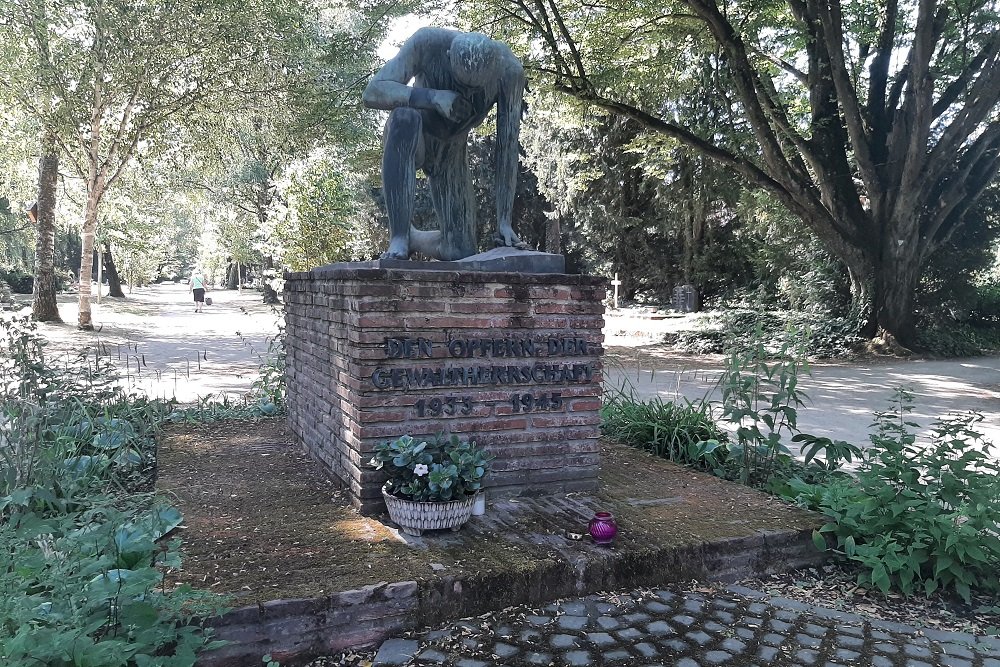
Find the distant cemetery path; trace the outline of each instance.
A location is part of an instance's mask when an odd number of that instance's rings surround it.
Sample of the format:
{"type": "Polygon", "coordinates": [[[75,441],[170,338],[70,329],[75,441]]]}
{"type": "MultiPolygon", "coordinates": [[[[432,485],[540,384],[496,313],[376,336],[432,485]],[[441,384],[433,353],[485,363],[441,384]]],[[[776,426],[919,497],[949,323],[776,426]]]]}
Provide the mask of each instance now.
{"type": "MultiPolygon", "coordinates": [[[[54,352],[74,351],[87,346],[116,362],[131,385],[153,396],[175,397],[186,403],[211,394],[238,397],[249,390],[270,339],[278,330],[279,315],[261,303],[259,292],[214,290],[209,293],[214,305],[197,314],[186,284],[167,283],[137,289],[124,300],[104,297],[101,305],[94,304],[96,332],[82,332],[75,328],[77,310],[74,295],[60,295],[59,306],[64,325],[40,324],[54,352]]],[[[927,430],[934,419],[951,413],[975,410],[984,416],[980,431],[1000,444],[1000,355],[956,360],[874,360],[814,364],[812,375],[799,381],[810,400],[799,412],[799,426],[804,432],[866,444],[874,410],[885,410],[896,386],[909,386],[916,396],[912,419],[927,430]]],[[[605,391],[629,385],[638,397],[699,399],[707,395],[718,400],[712,390],[721,368],[721,356],[691,356],[670,352],[656,342],[664,331],[690,324],[689,317],[654,320],[632,317],[625,311],[607,313],[605,391]]]]}
{"type": "Polygon", "coordinates": [[[280,313],[261,303],[261,294],[254,290],[211,290],[208,294],[214,301],[203,313],[195,313],[193,299],[186,284],[165,283],[136,289],[124,299],[102,298],[102,304],[93,303],[94,332],[84,332],[76,328],[78,308],[74,294],[59,295],[59,308],[64,324],[39,324],[40,330],[50,342],[49,354],[75,353],[85,348],[110,360],[119,368],[128,385],[153,397],[175,398],[188,404],[203,396],[226,394],[233,399],[247,392],[256,377],[262,356],[268,351],[268,338],[277,333],[280,313]]]}
{"type": "MultiPolygon", "coordinates": [[[[897,387],[907,387],[914,395],[914,408],[909,420],[918,423],[926,434],[934,421],[951,413],[980,412],[984,418],[978,429],[993,442],[1000,444],[1000,355],[970,358],[941,360],[879,358],[847,362],[819,362],[812,365],[811,375],[800,377],[798,386],[809,396],[805,406],[798,410],[799,427],[802,432],[867,445],[874,411],[887,409],[897,387]]],[[[722,355],[690,356],[668,351],[662,346],[636,335],[644,326],[661,333],[678,324],[654,320],[644,325],[641,318],[606,316],[606,344],[605,392],[624,387],[645,400],[657,395],[664,400],[709,398],[721,401],[721,393],[714,390],[724,362],[722,355]]]]}

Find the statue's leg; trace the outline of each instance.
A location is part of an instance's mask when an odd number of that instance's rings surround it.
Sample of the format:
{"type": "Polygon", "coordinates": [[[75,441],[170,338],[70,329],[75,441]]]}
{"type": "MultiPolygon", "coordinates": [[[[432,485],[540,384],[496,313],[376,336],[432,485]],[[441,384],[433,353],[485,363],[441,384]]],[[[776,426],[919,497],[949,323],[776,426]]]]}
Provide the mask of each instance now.
{"type": "Polygon", "coordinates": [[[382,255],[383,258],[408,259],[411,250],[409,240],[410,223],[413,215],[416,186],[416,170],[423,161],[422,119],[418,111],[410,108],[397,108],[391,112],[385,127],[382,169],[383,188],[390,229],[389,249],[382,255]]]}
{"type": "Polygon", "coordinates": [[[447,142],[436,142],[428,148],[424,169],[428,176],[433,204],[439,220],[441,232],[439,259],[454,261],[477,253],[474,191],[468,164],[466,135],[447,142]]]}

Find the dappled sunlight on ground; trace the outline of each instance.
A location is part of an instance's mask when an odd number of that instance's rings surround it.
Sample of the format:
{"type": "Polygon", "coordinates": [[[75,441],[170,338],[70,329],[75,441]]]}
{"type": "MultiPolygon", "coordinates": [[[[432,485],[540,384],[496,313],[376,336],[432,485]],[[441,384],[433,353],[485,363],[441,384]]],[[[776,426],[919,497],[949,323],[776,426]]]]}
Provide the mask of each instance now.
{"type": "MultiPolygon", "coordinates": [[[[136,289],[124,299],[103,298],[101,304],[92,303],[94,331],[80,331],[76,326],[78,311],[76,295],[63,293],[57,298],[63,323],[39,323],[39,330],[50,343],[49,354],[73,356],[86,349],[92,361],[95,354],[121,371],[123,385],[154,398],[175,398],[184,403],[194,402],[200,397],[226,395],[235,401],[248,391],[268,350],[269,338],[277,334],[281,313],[262,303],[261,295],[254,290],[235,291],[213,290],[208,293],[214,304],[195,314],[193,299],[186,284],[165,283],[136,289]]],[[[30,296],[21,299],[28,304],[30,296]]]]}
{"type": "MultiPolygon", "coordinates": [[[[797,413],[801,432],[843,440],[861,445],[868,443],[875,412],[888,410],[897,387],[907,387],[914,397],[909,420],[921,425],[919,433],[926,435],[935,421],[951,414],[980,413],[984,419],[977,427],[990,441],[1000,444],[1000,357],[984,357],[973,360],[926,360],[823,364],[813,365],[811,375],[799,375],[799,389],[807,397],[797,413]]],[[[658,397],[669,401],[684,399],[695,401],[706,397],[717,402],[722,399],[716,383],[722,372],[721,357],[710,358],[665,354],[657,358],[647,346],[637,356],[635,350],[612,349],[604,370],[606,392],[622,388],[640,398],[658,397]]]]}

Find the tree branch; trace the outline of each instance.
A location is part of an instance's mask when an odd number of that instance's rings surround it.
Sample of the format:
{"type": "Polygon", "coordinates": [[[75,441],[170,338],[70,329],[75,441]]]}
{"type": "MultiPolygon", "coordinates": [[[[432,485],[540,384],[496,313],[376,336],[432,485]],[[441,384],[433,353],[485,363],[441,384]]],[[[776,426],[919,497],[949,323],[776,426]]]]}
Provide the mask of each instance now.
{"type": "Polygon", "coordinates": [[[872,158],[870,138],[866,128],[856,90],[852,84],[846,65],[843,47],[844,39],[842,27],[842,18],[839,0],[830,0],[816,4],[822,28],[822,39],[829,57],[829,62],[834,86],[861,176],[868,192],[876,192],[880,187],[880,179],[872,158]]]}
{"type": "Polygon", "coordinates": [[[759,56],[764,58],[771,62],[787,73],[793,76],[798,82],[804,86],[808,86],[808,79],[807,74],[798,69],[786,61],[765,51],[752,43],[748,43],[748,47],[751,51],[759,56]]]}
{"type": "Polygon", "coordinates": [[[875,46],[875,55],[869,68],[868,113],[876,135],[874,143],[880,144],[888,130],[885,126],[885,115],[887,110],[886,89],[888,82],[888,71],[890,66],[893,46],[897,26],[898,0],[887,0],[881,28],[875,46]]]}
{"type": "Polygon", "coordinates": [[[930,62],[934,52],[936,25],[939,19],[935,12],[935,0],[918,0],[918,11],[914,39],[907,61],[909,65],[906,96],[893,126],[888,145],[888,157],[890,164],[889,181],[883,183],[893,203],[900,198],[910,198],[921,190],[919,180],[922,174],[932,118],[934,83],[930,71],[930,62]]]}
{"type": "Polygon", "coordinates": [[[587,77],[586,71],[580,54],[575,42],[567,29],[562,17],[554,0],[548,0],[553,13],[553,17],[559,29],[564,41],[569,49],[576,67],[577,76],[584,81],[587,77]]]}
{"type": "MultiPolygon", "coordinates": [[[[948,225],[957,225],[971,205],[995,176],[1000,165],[1000,121],[991,124],[965,152],[956,163],[953,158],[950,164],[952,168],[944,179],[939,180],[936,188],[930,188],[925,206],[937,208],[932,216],[928,216],[921,228],[921,235],[929,239],[935,239],[941,236],[951,234],[948,225]]],[[[932,248],[926,250],[927,254],[934,252],[932,248]]]]}
{"type": "Polygon", "coordinates": [[[980,52],[969,62],[958,77],[949,84],[933,107],[933,118],[939,118],[958,98],[966,89],[972,79],[977,73],[981,74],[988,59],[995,61],[1000,50],[1000,30],[993,33],[990,39],[980,52]]]}
{"type": "Polygon", "coordinates": [[[661,15],[648,20],[635,27],[623,36],[619,41],[622,45],[633,39],[635,35],[649,26],[656,24],[664,20],[679,20],[690,19],[701,21],[701,17],[693,14],[677,13],[670,13],[661,15]]]}
{"type": "Polygon", "coordinates": [[[705,140],[686,129],[668,122],[630,105],[605,98],[593,92],[585,92],[566,86],[560,86],[558,90],[616,114],[630,117],[649,130],[671,137],[743,175],[752,183],[776,196],[788,209],[808,224],[826,241],[845,252],[849,252],[845,239],[855,239],[855,231],[830,214],[823,206],[812,187],[798,187],[793,180],[791,189],[749,160],[725,150],[705,140]]]}
{"type": "Polygon", "coordinates": [[[13,234],[32,227],[31,223],[20,227],[11,228],[7,229],[0,229],[0,235],[13,234]]]}
{"type": "MultiPolygon", "coordinates": [[[[721,14],[715,0],[684,0],[687,5],[707,23],[717,42],[727,53],[734,83],[746,110],[748,118],[762,149],[764,160],[774,178],[789,190],[802,190],[808,187],[809,178],[802,164],[791,161],[786,157],[768,120],[769,115],[762,106],[762,101],[771,102],[766,94],[761,94],[759,80],[753,67],[749,62],[743,42],[731,24],[721,14]]],[[[779,112],[772,108],[771,115],[779,112]]]]}

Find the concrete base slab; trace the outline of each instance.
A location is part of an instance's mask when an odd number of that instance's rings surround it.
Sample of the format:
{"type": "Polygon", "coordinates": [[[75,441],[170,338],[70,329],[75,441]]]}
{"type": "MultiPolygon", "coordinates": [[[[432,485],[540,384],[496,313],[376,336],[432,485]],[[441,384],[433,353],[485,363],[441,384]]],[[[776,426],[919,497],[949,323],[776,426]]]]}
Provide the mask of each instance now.
{"type": "Polygon", "coordinates": [[[426,261],[391,259],[380,259],[363,262],[337,263],[324,266],[318,270],[348,267],[372,269],[401,269],[417,271],[471,271],[558,274],[565,273],[565,255],[505,247],[501,247],[454,261],[426,261]]]}
{"type": "Polygon", "coordinates": [[[373,646],[403,630],[526,603],[539,603],[606,590],[618,590],[695,579],[731,580],[818,563],[822,557],[811,544],[811,531],[822,523],[821,518],[741,486],[698,473],[614,443],[603,443],[600,492],[490,501],[485,516],[475,517],[459,532],[429,533],[417,538],[402,534],[385,518],[360,517],[332,492],[317,466],[289,443],[288,435],[257,424],[223,424],[167,434],[161,444],[160,489],[175,494],[187,526],[182,532],[187,552],[182,579],[200,587],[235,594],[246,605],[214,621],[218,637],[234,643],[200,660],[205,665],[254,665],[268,652],[283,664],[352,647],[373,646]],[[620,530],[611,546],[595,545],[586,526],[597,510],[613,512],[620,530]],[[238,494],[205,496],[205,475],[224,479],[238,494]],[[267,475],[248,465],[248,457],[266,457],[267,475]]]}

